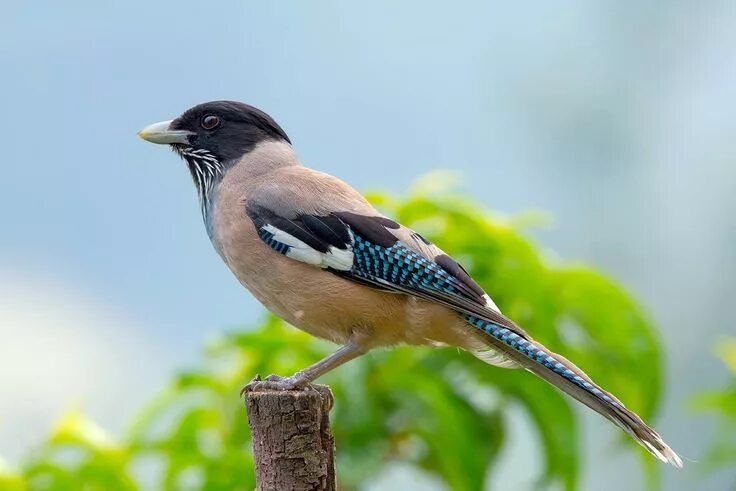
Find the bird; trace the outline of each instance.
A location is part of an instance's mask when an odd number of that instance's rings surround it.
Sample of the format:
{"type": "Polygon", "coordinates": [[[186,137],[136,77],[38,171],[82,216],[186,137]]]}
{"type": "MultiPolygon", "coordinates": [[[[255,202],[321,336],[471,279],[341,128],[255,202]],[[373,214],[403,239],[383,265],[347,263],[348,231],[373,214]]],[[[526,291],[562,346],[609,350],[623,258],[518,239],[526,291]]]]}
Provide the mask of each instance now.
{"type": "Polygon", "coordinates": [[[481,287],[460,264],[420,234],[381,214],[358,191],[338,178],[303,165],[284,130],[268,114],[248,104],[232,101],[211,101],[194,106],[172,120],[151,124],[137,134],[148,142],[170,146],[185,162],[196,188],[205,229],[217,253],[239,281],[266,309],[307,333],[340,345],[332,354],[289,377],[270,376],[245,387],[290,390],[303,388],[324,374],[376,348],[404,345],[456,346],[495,366],[526,369],[614,423],[659,460],[680,468],[684,463],[656,431],[567,359],[545,347],[504,314],[481,287]]]}

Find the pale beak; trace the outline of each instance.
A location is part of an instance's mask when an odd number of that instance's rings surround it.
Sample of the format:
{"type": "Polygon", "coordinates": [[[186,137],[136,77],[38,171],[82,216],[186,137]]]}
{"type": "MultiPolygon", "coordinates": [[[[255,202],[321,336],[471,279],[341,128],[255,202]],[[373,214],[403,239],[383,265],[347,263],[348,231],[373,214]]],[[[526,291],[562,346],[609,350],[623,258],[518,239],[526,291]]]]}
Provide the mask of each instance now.
{"type": "Polygon", "coordinates": [[[138,132],[139,137],[147,141],[158,144],[188,144],[189,142],[188,137],[195,134],[194,132],[183,130],[173,130],[169,129],[172,121],[165,121],[149,125],[138,132]]]}

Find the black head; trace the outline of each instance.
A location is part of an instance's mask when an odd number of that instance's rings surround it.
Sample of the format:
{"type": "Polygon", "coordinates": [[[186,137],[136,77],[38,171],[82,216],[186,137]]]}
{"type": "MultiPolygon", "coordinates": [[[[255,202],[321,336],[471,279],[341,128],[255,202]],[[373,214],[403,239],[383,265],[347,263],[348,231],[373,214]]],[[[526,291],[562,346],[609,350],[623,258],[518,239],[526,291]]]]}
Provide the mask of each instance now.
{"type": "Polygon", "coordinates": [[[230,101],[215,101],[201,104],[189,109],[176,119],[150,125],[139,132],[140,137],[153,143],[168,144],[187,162],[204,204],[214,183],[220,179],[225,171],[258,144],[268,140],[282,141],[290,144],[290,140],[283,130],[272,118],[262,111],[246,104],[230,101]]]}
{"type": "Polygon", "coordinates": [[[289,138],[280,126],[265,112],[244,103],[229,101],[217,101],[200,104],[190,109],[170,123],[169,129],[175,131],[188,131],[187,142],[178,145],[188,146],[195,150],[205,150],[224,163],[241,157],[259,143],[265,140],[283,140],[290,143],[289,138]]]}
{"type": "Polygon", "coordinates": [[[169,144],[179,151],[195,151],[206,152],[223,164],[241,157],[259,143],[266,140],[280,140],[290,143],[289,138],[280,126],[268,115],[259,109],[243,103],[230,101],[215,101],[201,104],[193,107],[174,120],[153,124],[143,129],[139,134],[142,138],[154,143],[169,144]]]}

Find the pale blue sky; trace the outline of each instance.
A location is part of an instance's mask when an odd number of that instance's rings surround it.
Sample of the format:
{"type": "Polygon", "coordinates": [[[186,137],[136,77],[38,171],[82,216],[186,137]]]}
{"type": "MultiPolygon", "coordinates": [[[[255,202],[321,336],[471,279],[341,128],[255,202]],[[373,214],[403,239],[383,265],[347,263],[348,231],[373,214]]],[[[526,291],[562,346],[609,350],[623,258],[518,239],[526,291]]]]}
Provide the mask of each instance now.
{"type": "MultiPolygon", "coordinates": [[[[256,320],[261,309],[235,281],[212,250],[198,215],[195,191],[182,163],[171,153],[139,141],[134,133],[145,124],[175,116],[194,103],[223,98],[246,101],[268,111],[287,131],[305,163],[344,178],[360,189],[379,188],[401,193],[421,174],[440,168],[462,172],[469,194],[485,206],[508,213],[540,208],[555,217],[555,226],[535,235],[557,261],[590,263],[623,282],[646,306],[659,323],[668,352],[671,385],[658,427],[687,458],[699,457],[711,427],[685,410],[688,393],[723,382],[726,372],[711,355],[721,335],[735,332],[727,309],[736,286],[736,150],[734,146],[736,85],[736,6],[728,2],[672,2],[649,8],[633,2],[575,0],[564,4],[465,2],[432,6],[426,2],[188,2],[184,1],[28,2],[9,1],[0,20],[0,83],[3,189],[0,195],[0,306],[0,337],[0,454],[15,460],[71,401],[115,429],[178,368],[196,364],[203,341],[223,329],[256,320]]],[[[586,441],[591,453],[586,480],[598,489],[617,489],[623,477],[637,483],[638,469],[633,457],[611,451],[616,432],[596,419],[586,421],[586,441]]],[[[519,442],[509,452],[504,469],[520,468],[528,439],[519,420],[519,442]]],[[[694,472],[666,473],[667,489],[691,489],[694,472]]]]}

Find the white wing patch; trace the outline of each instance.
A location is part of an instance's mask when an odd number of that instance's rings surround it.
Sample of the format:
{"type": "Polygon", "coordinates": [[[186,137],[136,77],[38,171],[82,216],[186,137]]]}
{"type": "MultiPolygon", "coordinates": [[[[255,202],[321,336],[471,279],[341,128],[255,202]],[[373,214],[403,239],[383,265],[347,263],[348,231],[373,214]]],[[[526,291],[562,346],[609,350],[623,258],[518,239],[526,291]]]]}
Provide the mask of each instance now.
{"type": "Polygon", "coordinates": [[[323,258],[323,254],[307,245],[306,243],[268,223],[263,229],[273,235],[273,240],[289,246],[290,248],[286,255],[291,258],[310,264],[317,265],[321,265],[323,258]]]}
{"type": "Polygon", "coordinates": [[[323,253],[313,248],[301,240],[286,232],[270,224],[261,227],[266,231],[273,235],[274,240],[290,247],[285,255],[290,258],[309,264],[315,265],[324,268],[330,268],[342,271],[348,271],[353,267],[354,256],[351,245],[346,249],[340,249],[333,246],[330,246],[327,252],[323,253]]]}
{"type": "Polygon", "coordinates": [[[346,271],[350,270],[352,268],[354,259],[354,254],[352,251],[352,246],[350,246],[346,249],[340,249],[330,245],[328,252],[324,254],[323,267],[329,267],[337,270],[346,271]]]}

